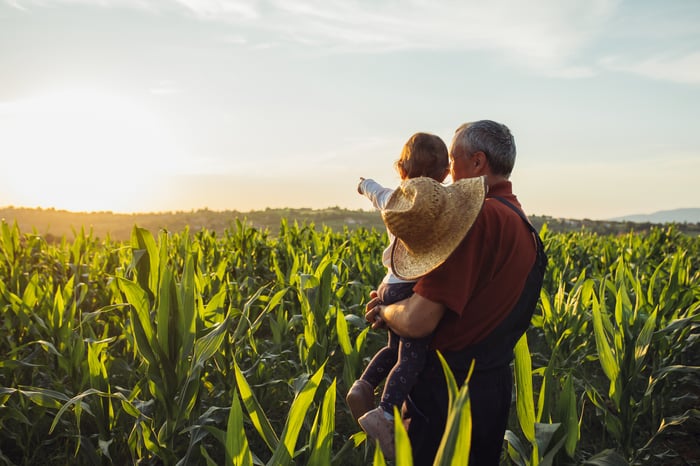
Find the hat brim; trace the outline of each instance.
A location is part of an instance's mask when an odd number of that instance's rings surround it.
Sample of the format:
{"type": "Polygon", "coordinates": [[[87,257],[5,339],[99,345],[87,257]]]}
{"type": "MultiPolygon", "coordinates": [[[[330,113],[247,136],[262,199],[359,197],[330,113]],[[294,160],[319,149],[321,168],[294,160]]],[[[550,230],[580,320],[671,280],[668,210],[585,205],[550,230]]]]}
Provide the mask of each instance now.
{"type": "Polygon", "coordinates": [[[428,273],[442,265],[463,240],[473,225],[483,206],[486,193],[485,177],[478,177],[459,180],[446,187],[448,191],[448,202],[439,218],[440,224],[435,226],[446,233],[429,250],[418,253],[412,251],[397,237],[393,243],[391,253],[392,272],[398,277],[407,280],[414,280],[428,273]]]}

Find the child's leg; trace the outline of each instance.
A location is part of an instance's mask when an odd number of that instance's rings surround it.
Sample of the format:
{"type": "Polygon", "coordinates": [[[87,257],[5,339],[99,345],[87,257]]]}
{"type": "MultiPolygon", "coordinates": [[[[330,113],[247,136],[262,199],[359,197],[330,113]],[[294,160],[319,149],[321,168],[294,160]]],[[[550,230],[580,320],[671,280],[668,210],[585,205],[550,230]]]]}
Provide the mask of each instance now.
{"type": "MultiPolygon", "coordinates": [[[[376,387],[387,375],[392,369],[397,362],[399,342],[399,336],[388,329],[388,342],[386,346],[377,352],[368,365],[360,378],[369,383],[372,387],[376,387]]],[[[382,282],[378,288],[378,296],[384,304],[390,304],[399,300],[404,299],[412,294],[413,283],[386,283],[382,282]]]]}
{"type": "Polygon", "coordinates": [[[383,283],[377,288],[377,293],[379,298],[383,304],[388,305],[407,298],[413,294],[413,287],[415,282],[383,283]]]}
{"type": "Polygon", "coordinates": [[[394,405],[399,408],[410,392],[425,364],[428,347],[433,335],[427,337],[418,339],[408,338],[401,337],[398,352],[398,361],[386,378],[383,394],[379,405],[386,413],[393,414],[394,405]]]}
{"type": "Polygon", "coordinates": [[[399,336],[390,330],[388,332],[388,341],[387,345],[378,351],[367,366],[360,379],[367,381],[373,387],[377,387],[381,381],[385,379],[387,375],[397,363],[399,343],[399,336]]]}

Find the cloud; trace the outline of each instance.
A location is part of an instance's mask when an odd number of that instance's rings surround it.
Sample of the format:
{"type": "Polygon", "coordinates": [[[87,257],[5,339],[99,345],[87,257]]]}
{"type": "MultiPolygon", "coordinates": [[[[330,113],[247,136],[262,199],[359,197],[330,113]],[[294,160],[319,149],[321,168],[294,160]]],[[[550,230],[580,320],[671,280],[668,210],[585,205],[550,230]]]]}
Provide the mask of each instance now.
{"type": "Polygon", "coordinates": [[[175,2],[183,6],[187,9],[193,12],[198,16],[208,19],[247,20],[254,20],[260,18],[260,13],[257,8],[258,2],[254,0],[175,0],[175,2]]]}
{"type": "Polygon", "coordinates": [[[375,3],[353,1],[279,0],[274,3],[275,7],[265,19],[266,24],[261,26],[287,33],[294,32],[293,37],[304,37],[337,49],[352,51],[381,51],[401,49],[483,49],[502,52],[512,57],[519,57],[524,62],[556,62],[569,55],[588,41],[599,23],[611,15],[617,2],[606,0],[590,2],[562,2],[547,0],[527,4],[502,0],[497,0],[486,3],[445,1],[441,2],[412,1],[375,3]]]}
{"type": "Polygon", "coordinates": [[[263,32],[266,43],[302,47],[334,53],[382,53],[406,50],[475,51],[491,55],[542,76],[567,79],[591,78],[603,71],[628,72],[661,80],[684,83],[697,83],[700,79],[700,53],[678,49],[697,42],[697,29],[689,18],[697,17],[698,9],[692,3],[685,7],[667,8],[629,4],[619,0],[538,0],[531,2],[500,0],[481,2],[409,0],[376,2],[365,0],[270,0],[266,3],[217,0],[179,0],[210,20],[235,22],[254,37],[263,32]],[[617,48],[638,59],[601,58],[617,48]],[[245,22],[226,11],[246,11],[245,22]]]}
{"type": "Polygon", "coordinates": [[[162,11],[184,10],[203,20],[233,23],[250,28],[251,32],[262,30],[279,37],[269,39],[276,42],[282,38],[302,44],[320,46],[343,51],[382,51],[402,49],[483,49],[502,52],[525,62],[558,62],[588,42],[596,27],[615,11],[618,0],[582,0],[563,2],[556,0],[541,0],[526,3],[507,0],[493,0],[486,2],[399,0],[376,2],[365,0],[189,0],[158,1],[154,0],[8,0],[16,8],[57,4],[76,4],[115,8],[135,8],[162,11]]]}
{"type": "Polygon", "coordinates": [[[156,95],[169,95],[178,94],[182,92],[182,91],[174,81],[168,80],[163,80],[153,85],[149,90],[150,93],[156,95]]]}
{"type": "Polygon", "coordinates": [[[5,0],[6,3],[12,8],[14,8],[20,10],[25,10],[25,7],[20,4],[22,3],[18,0],[5,0]]]}
{"type": "Polygon", "coordinates": [[[28,12],[35,8],[54,6],[59,4],[70,5],[78,5],[113,8],[128,8],[149,10],[153,11],[157,10],[157,5],[151,0],[4,0],[10,7],[28,12]]]}
{"type": "Polygon", "coordinates": [[[612,70],[632,73],[658,80],[663,80],[687,84],[700,84],[700,51],[677,56],[663,55],[648,57],[635,62],[618,57],[607,57],[602,60],[600,65],[612,70]]]}
{"type": "Polygon", "coordinates": [[[229,44],[238,45],[245,45],[249,42],[247,38],[239,35],[229,35],[224,37],[223,41],[229,44]]]}
{"type": "Polygon", "coordinates": [[[367,0],[6,0],[12,8],[26,9],[30,7],[62,3],[115,8],[133,8],[191,16],[197,20],[215,22],[232,31],[218,36],[223,43],[255,49],[274,47],[291,47],[328,53],[384,53],[398,51],[433,50],[453,52],[476,51],[510,63],[541,76],[569,79],[587,78],[604,71],[627,72],[662,80],[685,83],[697,83],[700,79],[700,52],[682,54],[677,47],[697,42],[695,22],[691,20],[699,11],[692,3],[684,7],[661,7],[626,3],[620,0],[535,0],[531,2],[492,0],[485,2],[450,0],[386,0],[379,2],[367,0]]]}

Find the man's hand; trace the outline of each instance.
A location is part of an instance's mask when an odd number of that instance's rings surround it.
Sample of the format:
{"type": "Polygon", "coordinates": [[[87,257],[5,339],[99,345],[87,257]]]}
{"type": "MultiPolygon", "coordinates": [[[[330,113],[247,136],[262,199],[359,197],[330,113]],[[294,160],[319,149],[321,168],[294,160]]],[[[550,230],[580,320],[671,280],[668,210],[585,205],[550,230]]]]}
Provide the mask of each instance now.
{"type": "Polygon", "coordinates": [[[373,329],[384,328],[386,327],[386,324],[380,315],[380,311],[382,306],[382,301],[378,297],[377,290],[372,290],[370,293],[370,301],[367,303],[365,317],[367,321],[371,324],[373,329]]]}

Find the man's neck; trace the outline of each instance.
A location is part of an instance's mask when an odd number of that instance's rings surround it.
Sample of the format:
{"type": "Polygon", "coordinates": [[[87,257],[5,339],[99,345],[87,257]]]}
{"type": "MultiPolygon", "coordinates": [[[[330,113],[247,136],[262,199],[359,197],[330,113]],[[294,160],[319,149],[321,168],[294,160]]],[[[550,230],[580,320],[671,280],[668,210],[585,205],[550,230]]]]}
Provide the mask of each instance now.
{"type": "Polygon", "coordinates": [[[499,175],[494,175],[488,174],[490,175],[486,175],[486,184],[489,188],[497,184],[499,184],[503,182],[510,181],[506,177],[499,175]]]}

